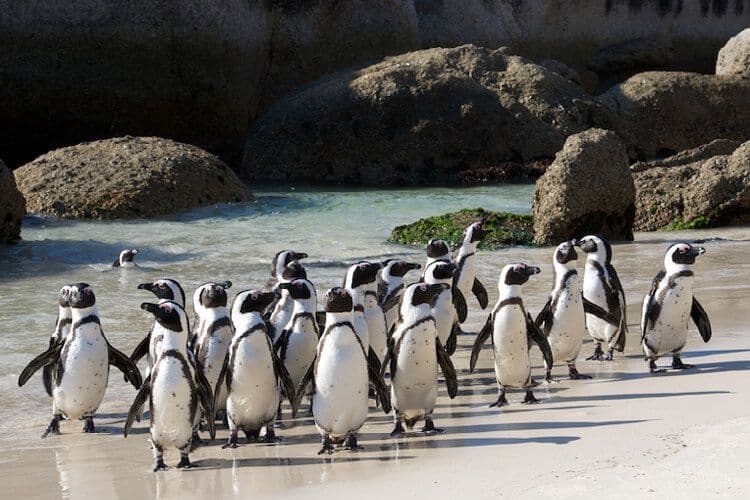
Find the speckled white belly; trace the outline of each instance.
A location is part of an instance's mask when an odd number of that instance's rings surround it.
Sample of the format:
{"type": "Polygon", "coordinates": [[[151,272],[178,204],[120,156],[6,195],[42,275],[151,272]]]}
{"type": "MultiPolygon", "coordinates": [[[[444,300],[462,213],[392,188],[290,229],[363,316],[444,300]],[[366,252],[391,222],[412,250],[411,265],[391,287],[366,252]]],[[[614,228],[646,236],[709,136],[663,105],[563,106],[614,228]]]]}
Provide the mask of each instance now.
{"type": "Polygon", "coordinates": [[[570,362],[576,359],[580,351],[586,327],[581,295],[579,291],[566,289],[560,296],[553,314],[554,318],[553,325],[549,333],[548,340],[553,352],[553,358],[555,362],[570,362]]]}
{"type": "Polygon", "coordinates": [[[86,416],[93,416],[103,399],[108,384],[109,366],[108,349],[106,341],[100,333],[99,326],[93,323],[80,326],[64,347],[65,355],[64,374],[52,392],[56,409],[69,419],[76,419],[86,416]]]}
{"type": "MultiPolygon", "coordinates": [[[[437,397],[437,383],[438,371],[435,342],[436,332],[433,321],[426,321],[414,328],[407,330],[401,340],[398,354],[396,375],[392,380],[391,394],[393,407],[408,418],[431,414],[435,406],[437,397]]],[[[396,332],[396,340],[400,339],[400,332],[396,332]]]]}
{"type": "Polygon", "coordinates": [[[164,356],[158,362],[152,382],[150,429],[152,439],[162,447],[172,447],[180,449],[190,444],[193,430],[190,408],[192,400],[190,388],[190,382],[186,379],[182,362],[177,358],[170,356],[164,356]]]}
{"type": "Polygon", "coordinates": [[[495,357],[494,363],[497,382],[500,386],[525,387],[530,377],[531,364],[529,356],[528,339],[526,331],[526,319],[522,308],[517,305],[508,305],[501,308],[495,316],[493,332],[493,345],[495,357]]]}
{"type": "Polygon", "coordinates": [[[259,329],[244,339],[237,345],[232,373],[232,391],[227,400],[227,413],[231,421],[240,428],[250,430],[257,430],[275,420],[280,397],[279,386],[275,376],[272,358],[266,333],[259,329]]]}
{"type": "Polygon", "coordinates": [[[675,287],[665,291],[661,310],[653,329],[646,332],[645,341],[650,349],[659,355],[680,351],[686,345],[688,327],[692,302],[692,286],[685,287],[683,280],[679,280],[675,287]]]}

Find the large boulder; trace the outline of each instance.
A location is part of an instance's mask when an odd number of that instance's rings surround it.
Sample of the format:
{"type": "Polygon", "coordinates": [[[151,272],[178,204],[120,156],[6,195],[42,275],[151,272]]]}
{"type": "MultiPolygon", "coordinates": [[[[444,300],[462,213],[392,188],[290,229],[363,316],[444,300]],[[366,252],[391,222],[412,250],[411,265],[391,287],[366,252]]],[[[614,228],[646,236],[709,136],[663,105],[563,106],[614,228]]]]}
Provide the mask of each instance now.
{"type": "Polygon", "coordinates": [[[624,144],[614,132],[600,129],[590,129],[569,137],[544,175],[537,181],[533,198],[532,209],[534,221],[535,243],[542,245],[553,245],[565,240],[595,233],[614,240],[633,240],[632,226],[635,210],[635,191],[633,181],[628,165],[628,158],[624,144]]]}
{"type": "Polygon", "coordinates": [[[685,228],[750,223],[750,142],[716,141],[711,143],[666,159],[647,163],[638,163],[632,166],[637,195],[635,229],[645,231],[667,228],[685,228]]]}
{"type": "Polygon", "coordinates": [[[14,172],[18,187],[27,199],[27,210],[32,213],[51,214],[64,218],[83,218],[100,219],[156,217],[199,206],[223,202],[242,202],[252,198],[247,188],[227,165],[214,156],[196,147],[160,138],[128,136],[82,144],[52,151],[19,168],[14,172]]]}
{"type": "Polygon", "coordinates": [[[746,140],[750,134],[750,81],[737,76],[720,76],[678,72],[647,72],[638,74],[615,86],[599,97],[599,101],[619,116],[617,132],[635,149],[635,154],[642,159],[668,156],[684,150],[694,148],[714,139],[746,140]]]}
{"type": "Polygon", "coordinates": [[[750,80],[750,28],[747,28],[730,39],[718,53],[716,65],[716,75],[737,75],[750,80]]]}
{"type": "Polygon", "coordinates": [[[17,188],[13,174],[0,159],[0,244],[5,243],[11,243],[20,239],[21,222],[25,212],[25,202],[24,198],[17,188]]]}
{"type": "Polygon", "coordinates": [[[510,161],[523,162],[553,156],[567,136],[596,124],[608,124],[610,114],[578,86],[559,75],[503,49],[494,50],[467,45],[450,49],[429,49],[387,58],[383,62],[364,68],[335,74],[283,99],[266,112],[251,128],[243,159],[243,174],[252,179],[293,181],[334,182],[375,185],[445,183],[458,179],[460,171],[510,161]]]}

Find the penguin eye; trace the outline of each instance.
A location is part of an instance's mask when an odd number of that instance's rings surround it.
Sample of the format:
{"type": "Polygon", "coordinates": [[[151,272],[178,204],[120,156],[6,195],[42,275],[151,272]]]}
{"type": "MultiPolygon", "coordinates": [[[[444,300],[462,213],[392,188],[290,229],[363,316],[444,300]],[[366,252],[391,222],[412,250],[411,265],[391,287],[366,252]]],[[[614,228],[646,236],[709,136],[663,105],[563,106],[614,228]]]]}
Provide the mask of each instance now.
{"type": "Polygon", "coordinates": [[[298,282],[298,283],[295,284],[295,287],[299,289],[303,287],[303,285],[302,284],[298,282]]]}
{"type": "Polygon", "coordinates": [[[251,299],[253,300],[257,300],[258,298],[258,294],[256,293],[252,293],[251,295],[251,299]]]}
{"type": "Polygon", "coordinates": [[[427,289],[426,285],[421,285],[420,288],[421,291],[425,292],[427,289]]]}
{"type": "Polygon", "coordinates": [[[166,311],[171,313],[173,310],[173,308],[171,304],[165,303],[166,304],[162,304],[160,307],[166,311]]]}

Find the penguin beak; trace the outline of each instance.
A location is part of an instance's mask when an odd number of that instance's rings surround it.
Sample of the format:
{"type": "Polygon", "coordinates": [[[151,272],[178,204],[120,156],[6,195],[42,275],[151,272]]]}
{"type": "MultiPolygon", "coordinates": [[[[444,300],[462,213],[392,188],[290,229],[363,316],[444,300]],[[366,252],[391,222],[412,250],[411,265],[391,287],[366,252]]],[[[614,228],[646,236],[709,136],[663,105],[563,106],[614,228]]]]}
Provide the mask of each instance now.
{"type": "Polygon", "coordinates": [[[157,317],[160,310],[158,304],[144,302],[140,306],[143,310],[147,311],[157,317]]]}
{"type": "Polygon", "coordinates": [[[132,249],[131,251],[132,255],[137,255],[138,253],[138,249],[132,249]]]}
{"type": "Polygon", "coordinates": [[[218,285],[226,290],[232,287],[232,282],[228,280],[224,281],[216,284],[218,284],[218,285]]]}
{"type": "Polygon", "coordinates": [[[299,260],[304,259],[308,257],[308,254],[304,253],[297,252],[293,252],[291,256],[292,256],[292,260],[299,260]]]}
{"type": "Polygon", "coordinates": [[[278,288],[289,290],[292,288],[292,282],[283,282],[278,284],[278,288]]]}
{"type": "Polygon", "coordinates": [[[149,291],[153,291],[154,286],[153,283],[142,283],[137,286],[137,289],[145,290],[149,291]]]}
{"type": "Polygon", "coordinates": [[[407,264],[407,269],[412,270],[422,269],[421,268],[421,264],[415,263],[411,263],[407,264]]]}
{"type": "Polygon", "coordinates": [[[525,273],[529,276],[540,273],[541,269],[539,267],[533,266],[527,266],[525,269],[525,273]]]}
{"type": "Polygon", "coordinates": [[[706,252],[705,248],[701,247],[692,247],[691,252],[692,255],[694,256],[698,256],[703,254],[706,252]]]}

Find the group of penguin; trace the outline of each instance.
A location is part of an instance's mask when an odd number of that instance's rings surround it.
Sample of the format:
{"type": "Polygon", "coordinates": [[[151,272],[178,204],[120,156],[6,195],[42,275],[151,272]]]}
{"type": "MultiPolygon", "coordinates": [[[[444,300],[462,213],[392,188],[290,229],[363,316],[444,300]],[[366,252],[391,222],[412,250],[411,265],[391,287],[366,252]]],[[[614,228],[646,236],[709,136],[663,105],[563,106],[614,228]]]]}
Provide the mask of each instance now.
{"type": "MultiPolygon", "coordinates": [[[[264,288],[241,291],[228,306],[229,281],[202,284],[193,294],[194,322],[188,321],[185,292],[177,281],[165,278],[137,286],[154,294],[159,301],[141,303],[141,309],[154,316],[153,326],[129,357],[110,345],[102,330],[93,289],[86,282],[63,286],[58,297],[59,314],[47,351],[33,359],[18,377],[20,387],[40,368],[45,389],[53,400],[53,417],[42,437],[60,433],[61,419],[84,419],[84,432],[94,432],[93,418],[106,391],[110,365],[117,367],[138,391],[123,428],[126,437],[148,401],[151,439],[155,460],[154,471],[165,469],[164,450],[175,448],[182,454],[177,468],[190,467],[189,452],[200,443],[200,431],[207,431],[213,440],[216,420],[224,421],[231,432],[225,447],[238,447],[240,430],[249,441],[275,442],[274,422],[281,417],[281,400],[288,399],[293,417],[306,398],[323,444],[318,454],[333,453],[336,447],[358,451],[357,433],[366,421],[370,398],[387,414],[394,410],[393,436],[400,435],[424,418],[424,434],[440,433],[431,416],[437,400],[440,368],[450,399],[457,395],[458,381],[452,358],[467,312],[467,298],[471,292],[483,310],[488,306],[488,293],[476,274],[476,248],[486,233],[481,220],[467,227],[455,258],[444,240],[429,241],[425,266],[393,259],[381,263],[363,261],[349,267],[341,285],[325,292],[322,312],[317,310],[317,292],[300,261],[308,255],[286,249],[273,257],[270,279],[264,288]],[[418,283],[404,284],[406,274],[418,270],[423,271],[418,283]],[[136,364],[145,356],[148,367],[143,378],[136,364]]],[[[525,308],[521,291],[524,284],[541,269],[519,262],[503,266],[498,283],[499,297],[472,346],[469,369],[473,372],[484,343],[491,337],[499,398],[489,406],[507,405],[506,390],[514,387],[526,390],[524,403],[535,403],[529,349],[536,344],[542,353],[548,382],[554,362],[566,362],[571,380],[591,378],[578,372],[575,364],[587,330],[595,342],[591,360],[612,360],[614,351],[624,351],[627,326],[625,296],[612,261],[612,248],[604,238],[594,235],[561,243],[553,252],[554,282],[547,302],[534,320],[525,308]],[[583,280],[577,279],[578,248],[587,255],[583,280]]],[[[689,268],[705,249],[681,242],[668,247],[662,269],[642,303],[641,342],[651,373],[658,373],[656,359],[671,353],[673,369],[691,368],[679,356],[686,343],[689,317],[693,319],[704,342],[711,338],[711,326],[705,311],[693,296],[693,273],[689,268]]],[[[134,265],[135,250],[124,250],[114,265],[125,267],[134,265]]]]}

